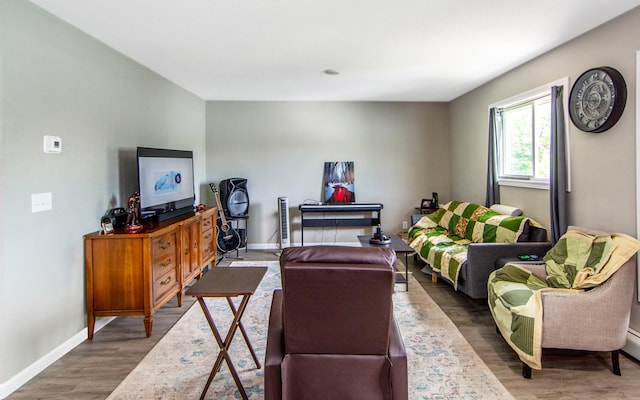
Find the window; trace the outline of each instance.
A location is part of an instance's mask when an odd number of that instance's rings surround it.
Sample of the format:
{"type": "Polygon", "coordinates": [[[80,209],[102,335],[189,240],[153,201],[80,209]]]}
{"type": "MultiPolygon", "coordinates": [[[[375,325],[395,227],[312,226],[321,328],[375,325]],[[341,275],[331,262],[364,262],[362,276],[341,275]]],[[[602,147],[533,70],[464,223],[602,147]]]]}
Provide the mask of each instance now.
{"type": "Polygon", "coordinates": [[[499,177],[504,178],[548,180],[549,174],[550,128],[550,93],[540,98],[508,108],[496,110],[496,121],[498,125],[499,161],[499,177]]]}
{"type": "MultiPolygon", "coordinates": [[[[492,105],[495,109],[495,116],[497,147],[497,161],[498,180],[500,185],[519,186],[549,189],[550,165],[551,87],[555,85],[569,85],[566,81],[555,82],[492,105]]],[[[565,90],[565,97],[569,95],[565,90]]]]}

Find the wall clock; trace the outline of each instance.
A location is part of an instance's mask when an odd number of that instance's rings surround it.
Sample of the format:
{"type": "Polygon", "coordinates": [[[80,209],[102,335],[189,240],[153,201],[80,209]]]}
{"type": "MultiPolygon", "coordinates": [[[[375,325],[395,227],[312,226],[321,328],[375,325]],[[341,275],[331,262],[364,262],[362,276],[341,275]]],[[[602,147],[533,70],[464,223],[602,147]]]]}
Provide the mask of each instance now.
{"type": "Polygon", "coordinates": [[[598,67],[586,71],[575,82],[571,90],[569,101],[570,118],[576,127],[585,132],[596,133],[604,132],[614,126],[622,115],[626,102],[627,91],[624,79],[620,72],[611,67],[598,67]]]}

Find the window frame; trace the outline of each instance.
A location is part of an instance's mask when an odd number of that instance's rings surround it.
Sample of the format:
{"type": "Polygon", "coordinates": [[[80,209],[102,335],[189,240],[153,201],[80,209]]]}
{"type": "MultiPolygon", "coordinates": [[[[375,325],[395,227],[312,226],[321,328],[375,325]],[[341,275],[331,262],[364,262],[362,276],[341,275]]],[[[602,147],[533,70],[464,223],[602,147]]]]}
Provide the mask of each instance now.
{"type": "MultiPolygon", "coordinates": [[[[489,111],[493,108],[498,109],[505,109],[515,107],[551,94],[551,88],[554,86],[563,86],[563,102],[565,130],[565,138],[567,146],[567,159],[568,167],[570,164],[570,152],[568,103],[569,91],[569,78],[565,77],[513,96],[499,101],[489,105],[489,111]]],[[[550,186],[550,180],[537,178],[533,177],[529,178],[524,178],[509,176],[502,176],[499,169],[500,165],[495,165],[496,169],[499,173],[497,180],[499,186],[505,186],[520,187],[536,189],[549,190],[550,186]]],[[[495,163],[500,163],[500,151],[495,158],[495,163]]],[[[568,186],[570,191],[570,173],[568,173],[568,186]]],[[[496,146],[501,147],[502,143],[498,142],[496,146]]]]}

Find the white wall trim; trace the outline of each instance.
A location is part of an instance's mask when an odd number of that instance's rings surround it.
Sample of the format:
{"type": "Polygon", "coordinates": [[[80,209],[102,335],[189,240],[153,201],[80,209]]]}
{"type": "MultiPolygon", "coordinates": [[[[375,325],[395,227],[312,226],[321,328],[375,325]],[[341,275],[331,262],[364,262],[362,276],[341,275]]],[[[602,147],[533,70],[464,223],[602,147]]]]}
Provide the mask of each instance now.
{"type": "Polygon", "coordinates": [[[637,360],[640,361],[640,333],[630,328],[629,329],[626,345],[622,349],[623,351],[637,360]]]}
{"type": "MultiPolygon", "coordinates": [[[[67,353],[87,339],[88,331],[86,327],[66,341],[8,380],[0,384],[0,399],[4,399],[67,353]]],[[[100,330],[116,317],[108,317],[106,318],[100,318],[96,319],[95,332],[100,330]]]]}
{"type": "Polygon", "coordinates": [[[550,185],[548,181],[526,180],[513,179],[503,178],[499,178],[497,183],[501,186],[508,186],[530,188],[534,189],[547,190],[547,192],[550,188],[550,185]]]}

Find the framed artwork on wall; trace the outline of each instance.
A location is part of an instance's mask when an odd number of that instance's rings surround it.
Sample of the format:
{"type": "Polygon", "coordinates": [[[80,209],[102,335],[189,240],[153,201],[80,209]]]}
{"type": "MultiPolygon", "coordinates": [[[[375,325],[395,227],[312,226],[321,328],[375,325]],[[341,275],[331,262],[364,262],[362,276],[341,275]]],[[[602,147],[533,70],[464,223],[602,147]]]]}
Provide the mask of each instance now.
{"type": "Polygon", "coordinates": [[[330,204],[339,203],[348,203],[355,202],[354,177],[354,161],[341,161],[337,162],[324,162],[323,187],[323,201],[330,204]]]}

